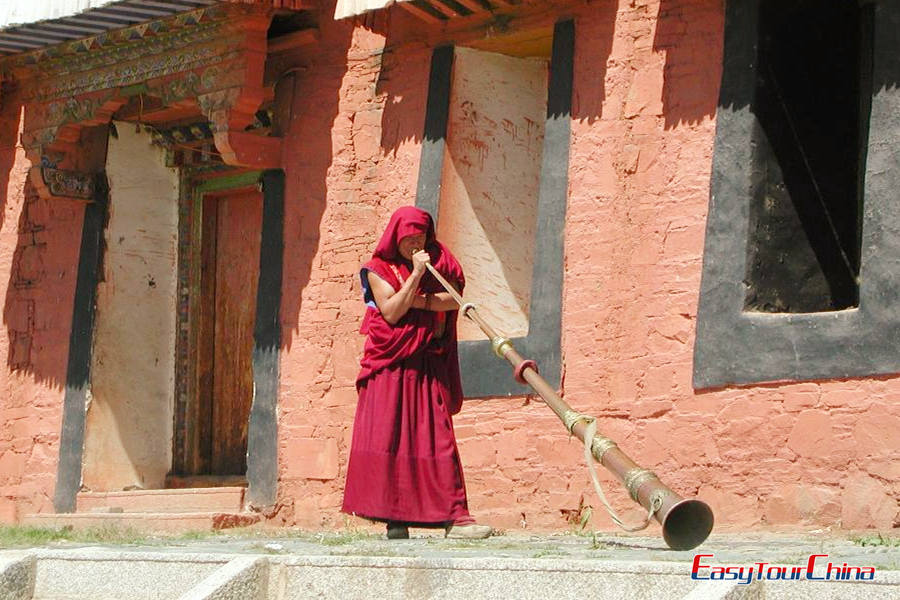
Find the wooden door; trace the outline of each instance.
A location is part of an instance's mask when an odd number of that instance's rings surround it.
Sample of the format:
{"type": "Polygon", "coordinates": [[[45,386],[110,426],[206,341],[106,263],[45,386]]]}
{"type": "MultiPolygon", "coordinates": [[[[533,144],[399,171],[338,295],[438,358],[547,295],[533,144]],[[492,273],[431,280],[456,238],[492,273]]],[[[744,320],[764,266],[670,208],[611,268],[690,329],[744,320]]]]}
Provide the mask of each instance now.
{"type": "Polygon", "coordinates": [[[249,416],[253,393],[252,359],[260,249],[262,212],[262,195],[254,189],[236,192],[206,197],[203,204],[203,228],[206,238],[203,248],[201,281],[202,319],[200,334],[199,388],[201,412],[200,435],[202,464],[208,465],[207,475],[245,475],[249,416]]]}

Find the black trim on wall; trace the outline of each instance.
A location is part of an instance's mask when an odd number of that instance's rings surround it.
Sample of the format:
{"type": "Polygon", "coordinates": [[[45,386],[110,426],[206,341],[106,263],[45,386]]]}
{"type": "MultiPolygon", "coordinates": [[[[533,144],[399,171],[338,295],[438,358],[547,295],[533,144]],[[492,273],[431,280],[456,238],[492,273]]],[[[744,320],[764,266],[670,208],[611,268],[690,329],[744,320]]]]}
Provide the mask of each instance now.
{"type": "Polygon", "coordinates": [[[900,373],[900,268],[900,211],[896,210],[897,191],[900,187],[900,105],[900,2],[872,1],[873,18],[865,19],[873,32],[871,109],[864,182],[859,309],[799,314],[763,314],[744,311],[749,212],[759,178],[754,177],[752,143],[758,124],[752,108],[757,62],[758,3],[733,0],[726,3],[724,64],[717,125],[694,358],[694,388],[701,388],[779,380],[809,380],[900,373]]]}
{"type": "MultiPolygon", "coordinates": [[[[521,355],[537,361],[542,375],[552,387],[559,387],[561,379],[561,311],[564,250],[563,243],[567,196],[573,77],[575,28],[573,19],[557,22],[555,27],[548,88],[548,97],[538,202],[538,211],[528,336],[511,340],[521,355]]],[[[435,49],[432,59],[425,128],[416,203],[437,218],[438,213],[445,141],[449,109],[453,47],[440,47],[435,49]]],[[[521,394],[528,388],[514,381],[508,364],[495,356],[488,341],[462,341],[459,346],[464,393],[465,397],[478,397],[521,394]]]]}
{"type": "Polygon", "coordinates": [[[104,172],[96,176],[96,189],[93,202],[85,205],[71,328],[70,335],[57,478],[54,496],[54,510],[58,513],[74,512],[76,507],[76,496],[81,486],[82,464],[85,433],[86,405],[90,381],[96,291],[101,258],[101,248],[108,204],[108,186],[104,172]]]}
{"type": "Polygon", "coordinates": [[[446,134],[449,116],[450,92],[454,51],[454,46],[436,47],[432,55],[424,130],[417,187],[416,205],[430,213],[436,219],[438,212],[446,134]]]}
{"type": "Polygon", "coordinates": [[[248,500],[251,505],[261,507],[274,505],[276,499],[278,471],[277,454],[277,406],[281,336],[280,317],[283,272],[284,174],[282,170],[269,170],[262,173],[263,199],[263,210],[257,302],[254,332],[253,367],[254,395],[249,418],[247,468],[248,500]]]}

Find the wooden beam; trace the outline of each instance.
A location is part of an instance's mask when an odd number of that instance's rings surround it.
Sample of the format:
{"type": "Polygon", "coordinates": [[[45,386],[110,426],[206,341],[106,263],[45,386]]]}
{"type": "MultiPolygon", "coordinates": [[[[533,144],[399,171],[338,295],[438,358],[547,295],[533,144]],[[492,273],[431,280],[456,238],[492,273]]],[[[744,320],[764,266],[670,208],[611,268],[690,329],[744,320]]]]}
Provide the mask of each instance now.
{"type": "MultiPolygon", "coordinates": [[[[465,45],[475,40],[484,40],[484,33],[482,27],[491,25],[496,18],[497,14],[510,14],[510,9],[497,9],[494,4],[495,9],[471,14],[466,17],[442,20],[443,28],[424,27],[410,33],[403,41],[398,43],[394,48],[405,48],[412,45],[421,44],[432,46],[447,42],[447,34],[454,35],[453,39],[461,45],[465,45]]],[[[554,3],[529,1],[515,5],[517,23],[520,30],[539,29],[546,27],[547,23],[558,17],[558,6],[554,3]]],[[[400,2],[399,7],[411,3],[400,2]]]]}
{"type": "Polygon", "coordinates": [[[429,23],[436,24],[440,24],[444,23],[444,19],[437,17],[429,12],[422,9],[414,5],[410,1],[398,2],[398,6],[417,17],[429,23]]]}
{"type": "Polygon", "coordinates": [[[473,12],[473,13],[484,12],[487,10],[478,0],[456,0],[456,2],[473,12]]]}
{"type": "Polygon", "coordinates": [[[227,165],[249,167],[258,169],[281,168],[281,160],[282,138],[262,136],[240,131],[221,131],[214,134],[215,147],[221,154],[223,160],[227,165]]]}
{"type": "Polygon", "coordinates": [[[439,0],[422,0],[427,4],[433,8],[437,11],[451,18],[461,16],[463,15],[455,9],[439,0]]]}

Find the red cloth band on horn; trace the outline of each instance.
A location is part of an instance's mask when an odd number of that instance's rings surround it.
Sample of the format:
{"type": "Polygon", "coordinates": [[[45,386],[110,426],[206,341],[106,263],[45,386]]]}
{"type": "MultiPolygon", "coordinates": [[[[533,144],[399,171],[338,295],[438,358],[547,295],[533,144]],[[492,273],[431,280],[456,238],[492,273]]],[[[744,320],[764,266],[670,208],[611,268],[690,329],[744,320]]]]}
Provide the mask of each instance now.
{"type": "Polygon", "coordinates": [[[527,382],[523,376],[524,370],[527,368],[531,368],[537,373],[539,373],[537,363],[533,360],[527,359],[522,361],[519,365],[515,367],[514,372],[514,376],[517,382],[523,384],[527,384],[527,382]]]}

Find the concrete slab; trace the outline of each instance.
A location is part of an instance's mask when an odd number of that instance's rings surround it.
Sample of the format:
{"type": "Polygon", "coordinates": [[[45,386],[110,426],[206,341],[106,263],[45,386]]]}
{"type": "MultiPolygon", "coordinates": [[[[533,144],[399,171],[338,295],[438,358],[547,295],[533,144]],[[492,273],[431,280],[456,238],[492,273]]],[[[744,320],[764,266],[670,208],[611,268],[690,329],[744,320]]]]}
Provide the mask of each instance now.
{"type": "Polygon", "coordinates": [[[732,582],[703,582],[696,585],[695,588],[682,600],[765,600],[765,590],[762,582],[755,582],[746,585],[732,582]]]}
{"type": "Polygon", "coordinates": [[[474,558],[300,557],[280,561],[286,571],[285,600],[297,600],[311,598],[338,598],[350,600],[404,600],[410,598],[427,598],[437,600],[494,600],[498,598],[515,598],[521,600],[545,600],[549,597],[630,600],[653,598],[682,598],[696,586],[677,565],[660,563],[602,562],[563,560],[474,558]]]}
{"type": "MultiPolygon", "coordinates": [[[[80,547],[70,543],[61,548],[30,551],[37,563],[34,599],[48,600],[61,598],[103,600],[118,598],[289,600],[303,598],[360,598],[384,600],[414,597],[472,600],[484,598],[583,598],[625,600],[632,598],[715,600],[886,598],[900,598],[900,547],[891,541],[867,547],[835,535],[717,534],[696,551],[676,552],[666,549],[663,541],[649,536],[503,535],[479,541],[447,540],[433,533],[414,531],[414,539],[389,541],[364,532],[293,532],[281,530],[222,533],[205,539],[160,541],[156,546],[80,547]],[[702,565],[737,565],[752,569],[756,564],[804,566],[810,554],[818,554],[836,565],[876,566],[873,582],[827,581],[697,581],[690,577],[695,554],[704,554],[702,565]]],[[[22,559],[23,552],[0,551],[0,559],[22,559]]],[[[820,576],[828,562],[818,562],[820,576]]]]}

